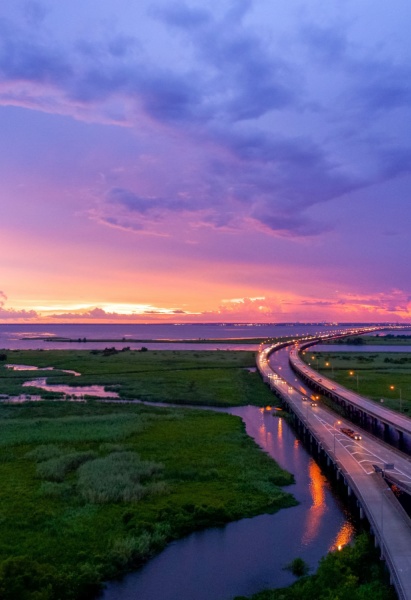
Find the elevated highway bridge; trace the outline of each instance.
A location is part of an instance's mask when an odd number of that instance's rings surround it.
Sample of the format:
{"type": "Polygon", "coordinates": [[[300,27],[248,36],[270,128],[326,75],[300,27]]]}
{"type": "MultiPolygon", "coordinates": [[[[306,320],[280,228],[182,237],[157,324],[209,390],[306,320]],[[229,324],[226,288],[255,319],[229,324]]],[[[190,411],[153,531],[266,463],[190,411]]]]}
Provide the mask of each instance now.
{"type": "MultiPolygon", "coordinates": [[[[361,517],[368,520],[372,533],[390,572],[391,581],[400,599],[411,600],[411,521],[394,493],[394,486],[407,493],[411,490],[411,458],[398,447],[391,446],[365,429],[357,426],[373,418],[385,426],[411,438],[411,419],[395,413],[343,388],[307,366],[298,355],[304,344],[289,342],[269,346],[258,353],[257,366],[264,380],[281,400],[283,405],[293,414],[296,427],[300,434],[308,440],[313,450],[335,470],[336,477],[344,482],[349,495],[356,499],[361,517]],[[318,393],[332,392],[334,396],[351,406],[356,424],[332,411],[320,402],[311,402],[311,387],[318,393]],[[353,427],[361,436],[361,440],[354,440],[341,430],[353,427]],[[357,410],[367,416],[356,416],[357,410]]],[[[310,345],[319,340],[311,340],[306,343],[310,345]]]]}

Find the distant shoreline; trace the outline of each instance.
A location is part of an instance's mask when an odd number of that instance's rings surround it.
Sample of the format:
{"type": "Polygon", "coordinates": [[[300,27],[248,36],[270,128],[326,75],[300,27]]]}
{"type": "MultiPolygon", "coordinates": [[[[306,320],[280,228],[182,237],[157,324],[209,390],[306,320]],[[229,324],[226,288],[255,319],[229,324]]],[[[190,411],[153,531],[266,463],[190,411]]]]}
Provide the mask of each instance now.
{"type": "MultiPolygon", "coordinates": [[[[242,343],[257,344],[265,342],[272,342],[273,338],[214,338],[198,338],[194,339],[174,338],[141,339],[123,338],[118,338],[114,339],[108,338],[73,338],[40,336],[36,337],[29,336],[20,338],[25,341],[41,341],[53,343],[53,342],[76,343],[130,343],[134,344],[147,343],[175,343],[200,344],[198,343],[234,344],[242,343]]],[[[274,339],[277,341],[284,341],[291,338],[291,336],[274,339]]]]}

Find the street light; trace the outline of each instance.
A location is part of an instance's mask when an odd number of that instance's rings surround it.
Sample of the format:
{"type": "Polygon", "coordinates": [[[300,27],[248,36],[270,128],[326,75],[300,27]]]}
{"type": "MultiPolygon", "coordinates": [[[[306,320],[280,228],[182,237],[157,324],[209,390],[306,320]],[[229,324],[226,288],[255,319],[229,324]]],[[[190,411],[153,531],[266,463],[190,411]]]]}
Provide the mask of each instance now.
{"type": "Polygon", "coordinates": [[[332,363],[331,365],[329,361],[327,361],[326,363],[325,361],[325,366],[327,367],[331,366],[332,374],[333,379],[334,377],[334,371],[332,363]]]}
{"type": "Polygon", "coordinates": [[[335,425],[341,425],[341,421],[339,420],[334,423],[334,456],[336,459],[336,435],[337,429],[336,431],[335,425]]]}
{"type": "Polygon", "coordinates": [[[352,376],[356,375],[357,387],[357,391],[358,393],[359,383],[358,373],[356,373],[353,371],[349,371],[349,375],[352,376]]]}
{"type": "MultiPolygon", "coordinates": [[[[402,411],[402,392],[401,388],[398,388],[399,390],[400,409],[400,414],[402,411]]],[[[395,390],[395,386],[394,385],[390,385],[390,389],[393,390],[395,390]]]]}

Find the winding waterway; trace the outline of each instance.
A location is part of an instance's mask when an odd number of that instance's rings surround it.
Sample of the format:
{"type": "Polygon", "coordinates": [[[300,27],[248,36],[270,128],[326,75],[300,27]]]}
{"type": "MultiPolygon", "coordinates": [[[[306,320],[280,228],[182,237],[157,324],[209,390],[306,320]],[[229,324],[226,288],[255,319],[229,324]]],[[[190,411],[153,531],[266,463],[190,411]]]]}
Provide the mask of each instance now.
{"type": "Polygon", "coordinates": [[[298,506],[282,510],[273,515],[263,515],[238,521],[221,528],[213,528],[194,533],[169,545],[164,551],[150,561],[141,569],[118,582],[109,583],[101,598],[105,600],[214,600],[231,600],[237,595],[250,595],[267,588],[287,586],[295,580],[294,576],[283,568],[299,555],[315,570],[319,560],[330,550],[346,544],[351,540],[354,529],[337,498],[332,493],[328,483],[318,466],[301,444],[284,418],[273,417],[271,412],[251,406],[228,409],[229,413],[240,416],[245,422],[247,433],[271,456],[284,468],[294,474],[296,483],[286,488],[300,502],[298,506]]]}
{"type": "MultiPolygon", "coordinates": [[[[237,595],[250,595],[267,588],[287,586],[294,581],[293,575],[283,568],[297,556],[301,557],[315,570],[320,558],[330,550],[350,542],[354,529],[318,466],[297,439],[286,421],[256,407],[249,406],[226,410],[244,419],[248,434],[284,468],[294,474],[296,483],[286,488],[300,502],[298,506],[282,510],[273,515],[263,515],[238,521],[221,528],[213,528],[194,533],[167,546],[164,551],[147,563],[143,568],[120,581],[109,583],[101,600],[231,600],[237,595]]],[[[315,333],[318,326],[285,325],[281,326],[186,326],[161,328],[156,326],[91,326],[85,330],[84,326],[39,326],[0,326],[0,346],[10,349],[30,349],[48,347],[48,343],[38,339],[38,335],[51,336],[65,335],[72,337],[116,338],[131,347],[130,337],[163,338],[164,347],[178,349],[176,344],[170,344],[164,338],[175,338],[177,330],[180,339],[233,338],[315,333]]],[[[85,348],[84,343],[53,342],[52,348],[85,348]]],[[[192,344],[182,344],[185,349],[198,350],[208,349],[208,344],[192,344]]],[[[87,343],[87,349],[105,347],[107,341],[87,343]]],[[[243,349],[252,350],[254,345],[248,344],[243,349]]],[[[227,345],[231,349],[238,349],[235,344],[227,345]]],[[[157,344],[156,349],[163,348],[162,344],[157,344]]],[[[220,349],[226,345],[219,343],[220,349]]]]}

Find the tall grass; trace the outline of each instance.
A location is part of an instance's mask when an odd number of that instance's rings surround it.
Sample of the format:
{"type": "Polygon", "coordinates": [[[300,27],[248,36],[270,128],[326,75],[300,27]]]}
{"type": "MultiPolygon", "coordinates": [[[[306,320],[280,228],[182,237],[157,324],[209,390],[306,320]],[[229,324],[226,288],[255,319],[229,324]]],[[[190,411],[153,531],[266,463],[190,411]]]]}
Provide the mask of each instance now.
{"type": "Polygon", "coordinates": [[[49,481],[62,482],[68,473],[76,470],[81,465],[95,458],[97,454],[94,452],[75,452],[49,459],[41,462],[37,467],[37,472],[38,476],[49,481]]]}
{"type": "Polygon", "coordinates": [[[113,412],[109,415],[85,416],[69,416],[58,419],[50,418],[6,420],[2,424],[2,434],[0,440],[0,446],[6,446],[20,444],[72,442],[110,442],[144,431],[152,420],[159,417],[152,415],[131,415],[113,412]]]}
{"type": "Polygon", "coordinates": [[[26,454],[26,458],[32,459],[37,462],[41,462],[47,460],[56,458],[61,456],[64,452],[63,448],[60,447],[53,444],[48,444],[44,445],[40,445],[35,448],[31,451],[26,454]]]}
{"type": "Polygon", "coordinates": [[[102,458],[98,458],[81,466],[78,471],[78,489],[85,500],[92,503],[129,502],[137,502],[150,492],[158,493],[162,488],[145,485],[154,475],[158,475],[163,468],[161,464],[151,461],[142,461],[136,452],[116,452],[102,458]]]}
{"type": "Polygon", "coordinates": [[[10,599],[51,600],[89,600],[94,597],[99,583],[139,563],[171,541],[196,529],[223,524],[229,521],[293,505],[296,501],[283,490],[271,486],[291,483],[293,479],[283,471],[247,437],[240,419],[226,414],[125,404],[55,402],[0,406],[0,460],[0,598],[10,599]],[[36,468],[48,479],[37,477],[36,468]]]}

